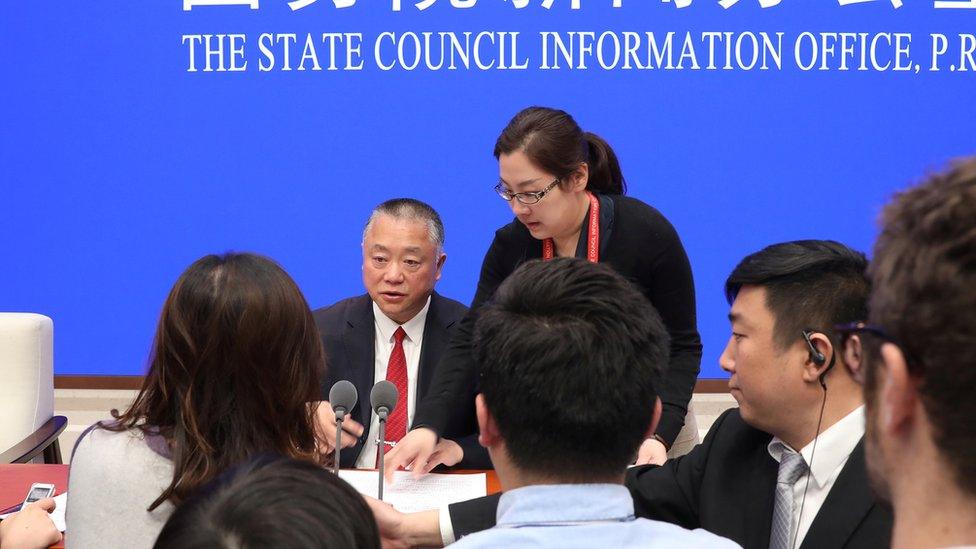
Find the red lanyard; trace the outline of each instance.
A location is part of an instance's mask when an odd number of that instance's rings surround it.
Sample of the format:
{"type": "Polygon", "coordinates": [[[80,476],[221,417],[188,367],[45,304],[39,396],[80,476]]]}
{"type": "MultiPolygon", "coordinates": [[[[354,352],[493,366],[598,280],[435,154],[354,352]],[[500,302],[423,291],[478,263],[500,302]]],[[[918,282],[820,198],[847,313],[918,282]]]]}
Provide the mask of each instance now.
{"type": "MultiPolygon", "coordinates": [[[[600,208],[599,199],[591,193],[587,192],[590,203],[589,219],[587,237],[587,260],[595,263],[599,261],[599,250],[600,230],[599,226],[600,208]]],[[[543,260],[551,260],[555,254],[555,247],[553,239],[548,238],[543,241],[543,260]]]]}

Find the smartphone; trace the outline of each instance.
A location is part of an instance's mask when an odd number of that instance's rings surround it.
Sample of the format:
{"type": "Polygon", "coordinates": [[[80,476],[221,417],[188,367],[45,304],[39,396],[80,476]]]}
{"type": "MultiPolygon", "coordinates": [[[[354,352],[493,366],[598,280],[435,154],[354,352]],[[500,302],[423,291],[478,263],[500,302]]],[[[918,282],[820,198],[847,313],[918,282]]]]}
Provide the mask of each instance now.
{"type": "Polygon", "coordinates": [[[22,505],[22,507],[34,502],[54,496],[55,488],[54,484],[33,483],[28,491],[28,493],[22,505]]]}

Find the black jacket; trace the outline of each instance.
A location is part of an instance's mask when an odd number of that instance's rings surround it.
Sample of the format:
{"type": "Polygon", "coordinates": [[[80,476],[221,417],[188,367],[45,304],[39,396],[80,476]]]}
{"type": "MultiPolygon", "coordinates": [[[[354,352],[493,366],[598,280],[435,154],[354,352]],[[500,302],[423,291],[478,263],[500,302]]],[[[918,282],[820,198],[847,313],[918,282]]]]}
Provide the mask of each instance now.
{"type": "MultiPolygon", "coordinates": [[[[328,399],[328,392],[336,381],[347,379],[356,386],[359,397],[351,416],[369,430],[371,415],[369,393],[375,381],[375,324],[371,297],[367,294],[337,302],[331,306],[314,311],[313,315],[325,349],[327,370],[322,389],[323,399],[328,399]]],[[[428,392],[434,368],[468,309],[463,304],[435,293],[432,296],[426,319],[419,363],[417,397],[419,403],[428,392]]],[[[450,414],[459,420],[449,423],[445,435],[459,443],[464,450],[465,458],[457,467],[484,469],[491,468],[486,452],[477,442],[477,424],[468,413],[450,414]],[[466,436],[453,436],[462,431],[466,436]],[[466,422],[459,422],[462,417],[466,422]]],[[[341,451],[340,467],[354,467],[367,437],[377,435],[364,432],[355,446],[341,451]]]]}
{"type": "MultiPolygon", "coordinates": [[[[659,312],[671,338],[669,366],[664,385],[659,392],[664,407],[657,433],[672,444],[682,427],[699,370],[701,355],[701,344],[696,325],[695,291],[689,262],[676,231],[662,214],[647,204],[629,197],[602,195],[601,200],[601,216],[600,261],[612,265],[616,271],[636,284],[659,312]]],[[[542,257],[542,241],[535,239],[521,222],[515,220],[498,230],[484,259],[474,301],[438,366],[427,398],[418,402],[414,426],[423,425],[443,433],[452,414],[462,409],[474,415],[473,401],[458,404],[457,400],[477,393],[477,371],[471,355],[471,337],[479,308],[492,296],[499,285],[523,262],[542,257]]]]}

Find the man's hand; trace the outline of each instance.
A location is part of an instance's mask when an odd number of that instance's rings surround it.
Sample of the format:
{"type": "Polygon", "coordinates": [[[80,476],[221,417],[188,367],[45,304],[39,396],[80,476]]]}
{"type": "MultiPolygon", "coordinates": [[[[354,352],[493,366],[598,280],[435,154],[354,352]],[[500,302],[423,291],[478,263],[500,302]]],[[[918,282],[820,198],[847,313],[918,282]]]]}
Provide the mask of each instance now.
{"type": "Polygon", "coordinates": [[[667,460],[667,451],[664,445],[659,441],[653,438],[648,438],[642,444],[639,449],[637,459],[634,465],[643,465],[648,464],[663,465],[667,460]]]}
{"type": "Polygon", "coordinates": [[[410,547],[409,543],[403,538],[404,514],[396,510],[389,504],[368,496],[363,495],[364,498],[372,511],[378,526],[383,547],[389,549],[405,548],[410,547]]]}
{"type": "Polygon", "coordinates": [[[405,514],[396,510],[389,504],[368,496],[363,496],[373,513],[380,531],[382,546],[386,549],[400,549],[418,546],[431,547],[442,547],[438,510],[405,514]]]}
{"type": "Polygon", "coordinates": [[[59,542],[62,538],[61,532],[56,528],[48,514],[55,509],[55,501],[51,498],[46,498],[26,506],[17,513],[0,522],[0,543],[4,549],[25,549],[44,548],[59,542]]]}
{"type": "MultiPolygon", "coordinates": [[[[316,406],[316,437],[319,444],[319,452],[323,454],[332,453],[335,449],[337,430],[335,415],[330,403],[326,401],[322,401],[312,404],[316,406]]],[[[343,429],[342,447],[346,448],[354,446],[364,430],[363,426],[347,415],[343,422],[342,431],[343,429]]]]}
{"type": "Polygon", "coordinates": [[[433,453],[431,454],[424,472],[427,473],[435,467],[441,464],[449,467],[457,464],[464,458],[464,451],[455,441],[446,439],[441,439],[437,444],[433,453]]]}
{"type": "Polygon", "coordinates": [[[401,468],[412,470],[415,478],[420,478],[440,462],[428,467],[428,463],[437,448],[438,439],[437,435],[433,430],[421,427],[412,430],[403,437],[385,456],[384,461],[386,482],[392,482],[394,473],[401,468]]]}

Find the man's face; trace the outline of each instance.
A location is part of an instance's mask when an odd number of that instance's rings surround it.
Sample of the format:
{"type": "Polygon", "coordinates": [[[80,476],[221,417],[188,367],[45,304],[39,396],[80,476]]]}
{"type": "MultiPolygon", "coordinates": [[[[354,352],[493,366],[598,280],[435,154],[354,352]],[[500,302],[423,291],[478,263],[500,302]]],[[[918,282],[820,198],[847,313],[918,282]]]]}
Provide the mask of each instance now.
{"type": "Polygon", "coordinates": [[[880,376],[884,375],[881,370],[882,360],[880,349],[865,345],[863,355],[865,363],[861,366],[865,371],[864,395],[865,399],[865,452],[869,479],[876,496],[884,502],[890,503],[891,499],[890,487],[887,481],[889,469],[880,419],[880,376]]]}
{"type": "Polygon", "coordinates": [[[774,340],[775,318],[766,305],[766,290],[759,286],[742,286],[729,312],[732,334],[720,358],[720,366],[731,375],[729,382],[730,392],[738,403],[742,417],[751,426],[775,435],[785,432],[783,427],[789,424],[791,411],[803,402],[796,399],[803,385],[802,367],[809,354],[803,349],[799,333],[797,344],[782,350],[774,340]]]}
{"type": "Polygon", "coordinates": [[[438,252],[437,246],[430,240],[426,223],[418,220],[398,219],[382,214],[376,218],[365,236],[363,244],[363,282],[371,298],[386,316],[400,324],[407,322],[423,308],[441,274],[446,255],[438,252]]]}

